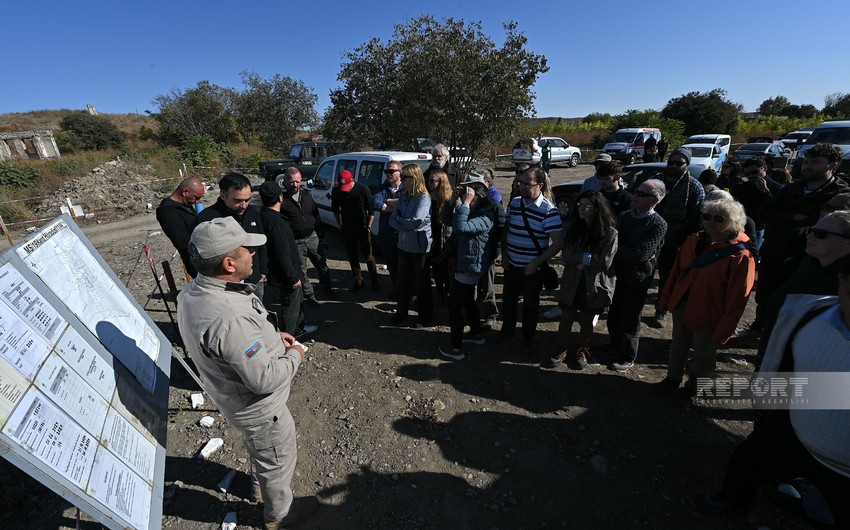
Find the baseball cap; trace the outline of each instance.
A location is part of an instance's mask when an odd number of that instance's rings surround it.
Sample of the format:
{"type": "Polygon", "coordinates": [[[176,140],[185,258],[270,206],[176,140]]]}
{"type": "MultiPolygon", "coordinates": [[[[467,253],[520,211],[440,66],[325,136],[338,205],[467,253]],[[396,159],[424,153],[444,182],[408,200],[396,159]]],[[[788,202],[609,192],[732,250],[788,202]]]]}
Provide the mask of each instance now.
{"type": "Polygon", "coordinates": [[[465,181],[459,183],[459,185],[484,184],[485,184],[485,175],[482,173],[474,170],[470,170],[465,181]]]}
{"type": "Polygon", "coordinates": [[[594,163],[597,162],[609,162],[613,160],[610,154],[605,153],[601,153],[595,157],[594,163]]]}
{"type": "Polygon", "coordinates": [[[200,223],[191,234],[189,249],[203,259],[207,259],[223,255],[240,247],[258,247],[264,245],[267,239],[265,235],[259,234],[247,233],[233,217],[227,216],[200,223]]]}
{"type": "Polygon", "coordinates": [[[269,199],[277,199],[283,192],[283,191],[279,184],[275,181],[266,181],[261,185],[259,190],[259,194],[264,203],[269,199]]]}
{"type": "Polygon", "coordinates": [[[343,170],[339,172],[337,180],[339,185],[340,189],[345,192],[349,192],[352,188],[354,183],[353,176],[349,170],[343,170]]]}

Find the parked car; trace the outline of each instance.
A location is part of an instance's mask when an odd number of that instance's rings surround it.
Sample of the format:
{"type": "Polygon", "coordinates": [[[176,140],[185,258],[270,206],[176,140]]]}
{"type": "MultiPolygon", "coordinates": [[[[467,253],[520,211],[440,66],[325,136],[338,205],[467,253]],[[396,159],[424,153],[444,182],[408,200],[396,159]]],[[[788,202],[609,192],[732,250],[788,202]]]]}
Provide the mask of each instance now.
{"type": "Polygon", "coordinates": [[[767,160],[769,168],[786,168],[790,160],[791,153],[780,143],[774,142],[772,143],[748,143],[741,146],[730,155],[730,160],[742,163],[746,160],[759,156],[763,157],[767,160]]]}
{"type": "Polygon", "coordinates": [[[626,128],[617,130],[612,136],[610,140],[604,147],[604,152],[612,156],[613,159],[619,160],[627,164],[633,164],[644,155],[644,146],[645,142],[650,136],[654,137],[657,141],[661,139],[661,132],[658,128],[638,127],[626,128]]]}
{"type": "MultiPolygon", "coordinates": [[[[338,173],[343,170],[347,170],[351,172],[356,182],[366,185],[373,194],[386,177],[383,172],[387,162],[394,160],[401,162],[402,166],[412,163],[417,163],[424,172],[430,164],[432,157],[430,153],[391,151],[370,151],[346,153],[327,157],[318,168],[313,179],[307,183],[307,187],[319,209],[321,221],[328,226],[339,228],[331,209],[331,190],[335,186],[338,173]]],[[[375,218],[372,231],[376,234],[379,224],[375,218]]],[[[381,214],[376,212],[376,218],[381,214]]]]}
{"type": "Polygon", "coordinates": [[[798,144],[803,143],[811,136],[812,132],[810,131],[797,130],[797,131],[790,132],[783,136],[779,141],[787,148],[793,150],[797,150],[798,144]]]}
{"type": "Polygon", "coordinates": [[[731,141],[731,136],[723,134],[699,134],[690,136],[685,142],[685,144],[715,144],[721,147],[721,150],[726,158],[728,157],[731,141]]]}
{"type": "Polygon", "coordinates": [[[575,167],[579,162],[581,158],[581,153],[579,149],[571,146],[564,139],[557,137],[542,137],[538,140],[524,141],[517,142],[512,152],[512,163],[517,165],[525,163],[525,164],[534,165],[541,163],[542,149],[548,145],[551,151],[550,160],[550,165],[561,164],[565,164],[569,167],[575,167]]]}
{"type": "MultiPolygon", "coordinates": [[[[650,163],[640,163],[627,166],[622,169],[621,184],[626,190],[631,190],[637,182],[641,182],[653,178],[661,178],[667,166],[666,162],[654,162],[650,163]]],[[[552,187],[553,198],[563,218],[568,218],[582,187],[584,179],[557,185],[552,187]]],[[[691,175],[697,178],[704,167],[691,164],[688,169],[691,175]]]]}
{"type": "Polygon", "coordinates": [[[719,173],[726,157],[720,145],[713,143],[709,143],[691,144],[689,143],[682,146],[690,149],[692,153],[691,161],[691,165],[701,167],[702,169],[692,174],[698,178],[701,172],[707,169],[713,169],[719,173]]]}
{"type": "Polygon", "coordinates": [[[792,175],[795,179],[799,174],[805,151],[817,143],[827,143],[835,145],[842,149],[845,156],[836,173],[842,176],[850,182],[850,121],[846,120],[835,120],[821,123],[812,133],[805,143],[798,151],[797,156],[792,169],[792,175]]]}
{"type": "Polygon", "coordinates": [[[297,167],[305,180],[309,179],[314,175],[319,164],[328,156],[347,151],[349,147],[347,144],[312,140],[293,144],[287,158],[259,161],[259,175],[265,180],[274,180],[290,167],[297,167]]]}

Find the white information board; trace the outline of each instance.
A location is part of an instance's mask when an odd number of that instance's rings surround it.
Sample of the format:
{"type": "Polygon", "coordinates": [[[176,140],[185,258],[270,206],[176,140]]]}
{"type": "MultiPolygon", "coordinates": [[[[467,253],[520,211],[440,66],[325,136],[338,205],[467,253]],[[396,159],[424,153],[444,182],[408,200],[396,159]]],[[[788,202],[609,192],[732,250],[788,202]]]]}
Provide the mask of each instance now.
{"type": "Polygon", "coordinates": [[[0,257],[0,450],[5,458],[110,528],[157,529],[161,527],[166,428],[171,345],[69,217],[63,215],[0,257]]]}

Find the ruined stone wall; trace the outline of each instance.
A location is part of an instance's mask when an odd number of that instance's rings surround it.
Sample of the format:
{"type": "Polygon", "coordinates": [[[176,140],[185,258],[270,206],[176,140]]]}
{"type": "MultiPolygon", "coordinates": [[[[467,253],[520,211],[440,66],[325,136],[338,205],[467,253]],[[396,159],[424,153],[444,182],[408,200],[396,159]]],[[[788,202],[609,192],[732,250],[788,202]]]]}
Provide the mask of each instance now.
{"type": "Polygon", "coordinates": [[[58,158],[61,156],[53,135],[52,131],[24,131],[20,132],[4,132],[0,133],[0,160],[25,159],[41,159],[58,158]]]}

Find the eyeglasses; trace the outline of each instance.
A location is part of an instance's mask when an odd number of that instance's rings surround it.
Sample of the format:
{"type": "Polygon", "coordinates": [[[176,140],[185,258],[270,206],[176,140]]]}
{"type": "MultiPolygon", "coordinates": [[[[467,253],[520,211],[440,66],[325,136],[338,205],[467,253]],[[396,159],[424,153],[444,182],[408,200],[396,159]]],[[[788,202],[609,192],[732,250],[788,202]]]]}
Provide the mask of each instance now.
{"type": "Polygon", "coordinates": [[[529,187],[530,188],[538,185],[541,183],[535,182],[529,182],[521,180],[518,180],[517,182],[519,186],[529,187]]]}
{"type": "Polygon", "coordinates": [[[728,217],[720,215],[704,214],[702,214],[702,219],[706,221],[710,221],[712,220],[718,223],[721,223],[725,221],[728,217]]]}
{"type": "Polygon", "coordinates": [[[646,192],[639,189],[635,191],[635,196],[640,197],[651,197],[656,196],[652,193],[646,192]]]}
{"type": "Polygon", "coordinates": [[[402,170],[393,168],[391,169],[386,169],[385,168],[384,173],[388,175],[396,172],[400,172],[402,170]]]}
{"type": "Polygon", "coordinates": [[[667,165],[670,166],[682,166],[687,164],[687,162],[685,161],[677,161],[669,160],[668,158],[667,165]]]}
{"type": "Polygon", "coordinates": [[[832,232],[822,229],[815,227],[808,227],[806,230],[806,234],[813,234],[816,239],[825,239],[829,235],[830,235],[846,239],[850,239],[850,236],[838,233],[832,232]]]}

